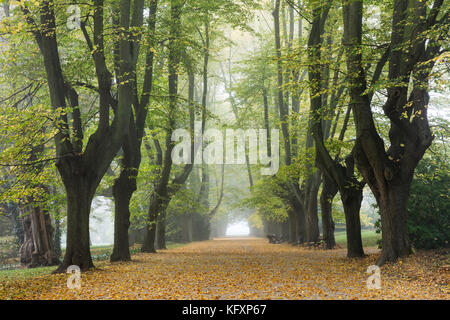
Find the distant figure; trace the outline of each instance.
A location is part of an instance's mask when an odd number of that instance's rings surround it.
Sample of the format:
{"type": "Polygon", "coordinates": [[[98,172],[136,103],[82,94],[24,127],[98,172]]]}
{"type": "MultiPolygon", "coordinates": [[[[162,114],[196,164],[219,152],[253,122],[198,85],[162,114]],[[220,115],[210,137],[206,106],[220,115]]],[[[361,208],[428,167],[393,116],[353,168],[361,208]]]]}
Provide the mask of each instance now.
{"type": "Polygon", "coordinates": [[[278,244],[282,243],[282,242],[281,238],[274,234],[268,234],[267,237],[269,239],[269,243],[274,244],[278,244]]]}

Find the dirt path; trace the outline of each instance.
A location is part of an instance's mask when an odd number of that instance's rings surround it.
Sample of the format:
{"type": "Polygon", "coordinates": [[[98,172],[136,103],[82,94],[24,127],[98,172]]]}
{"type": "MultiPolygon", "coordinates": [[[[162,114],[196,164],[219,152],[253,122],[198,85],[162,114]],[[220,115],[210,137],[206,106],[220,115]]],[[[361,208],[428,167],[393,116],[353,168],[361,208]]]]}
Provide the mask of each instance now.
{"type": "Polygon", "coordinates": [[[153,254],[137,254],[133,256],[133,261],[128,263],[99,263],[96,270],[81,274],[82,290],[71,290],[67,288],[66,282],[68,275],[48,275],[24,281],[0,285],[0,298],[39,299],[449,299],[448,273],[442,273],[428,256],[416,255],[403,260],[399,264],[383,266],[381,270],[382,289],[378,290],[368,290],[366,284],[367,276],[366,271],[368,266],[373,265],[377,257],[376,248],[365,252],[373,252],[363,259],[346,259],[344,249],[328,251],[314,250],[286,245],[270,245],[265,239],[245,238],[232,238],[193,243],[186,246],[153,254]]]}

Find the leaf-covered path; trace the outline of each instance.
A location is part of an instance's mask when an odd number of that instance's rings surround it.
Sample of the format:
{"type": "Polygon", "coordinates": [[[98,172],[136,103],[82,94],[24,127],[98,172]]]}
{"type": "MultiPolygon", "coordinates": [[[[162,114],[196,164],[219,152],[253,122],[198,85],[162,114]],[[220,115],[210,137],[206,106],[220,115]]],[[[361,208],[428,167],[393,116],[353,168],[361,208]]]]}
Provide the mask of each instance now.
{"type": "Polygon", "coordinates": [[[281,245],[268,244],[267,240],[250,238],[231,238],[192,243],[186,246],[153,254],[137,254],[133,256],[133,261],[128,263],[99,263],[96,270],[82,274],[82,290],[71,290],[66,287],[67,274],[43,276],[31,279],[0,284],[0,299],[10,298],[19,299],[429,299],[449,299],[449,273],[437,265],[441,256],[430,254],[418,254],[402,260],[397,264],[384,266],[381,270],[382,290],[368,290],[366,286],[367,267],[374,264],[378,255],[377,250],[367,250],[370,254],[365,259],[346,259],[344,249],[328,251],[281,245]]]}

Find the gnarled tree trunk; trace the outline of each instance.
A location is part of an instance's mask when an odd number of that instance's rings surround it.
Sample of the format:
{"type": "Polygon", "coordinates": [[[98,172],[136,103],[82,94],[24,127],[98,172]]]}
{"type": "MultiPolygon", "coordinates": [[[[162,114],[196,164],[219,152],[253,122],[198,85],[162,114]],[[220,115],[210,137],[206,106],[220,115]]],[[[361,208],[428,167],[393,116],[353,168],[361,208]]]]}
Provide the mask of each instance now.
{"type": "Polygon", "coordinates": [[[411,247],[408,235],[407,220],[407,206],[409,194],[410,181],[393,180],[388,184],[386,192],[380,193],[379,199],[377,199],[380,211],[382,230],[382,241],[383,255],[382,259],[386,259],[386,261],[393,261],[398,257],[409,255],[411,252],[411,247]]]}
{"type": "Polygon", "coordinates": [[[359,0],[350,2],[343,2],[344,36],[347,48],[347,66],[349,77],[349,88],[357,135],[355,159],[359,170],[374,194],[380,207],[382,230],[382,255],[376,264],[381,265],[388,261],[396,261],[398,257],[407,255],[411,252],[406,219],[406,209],[409,190],[416,166],[432,142],[433,138],[428,121],[427,112],[429,100],[428,91],[428,80],[437,58],[441,53],[441,46],[436,39],[444,39],[448,33],[448,13],[438,20],[439,13],[445,9],[443,0],[434,1],[430,10],[427,3],[419,1],[395,0],[393,7],[390,47],[377,63],[374,78],[382,72],[384,65],[388,62],[388,80],[396,85],[387,87],[387,98],[383,106],[383,110],[390,123],[389,140],[390,147],[386,150],[384,141],[379,134],[375,125],[371,108],[372,94],[368,93],[366,74],[363,66],[362,43],[363,2],[359,0]],[[434,29],[438,32],[429,38],[427,31],[434,29]],[[413,87],[410,93],[407,87],[413,87]]]}
{"type": "Polygon", "coordinates": [[[50,266],[59,264],[60,262],[54,250],[52,234],[54,230],[51,224],[50,216],[43,211],[40,207],[34,207],[31,205],[26,205],[21,211],[24,232],[24,242],[20,249],[20,260],[21,264],[29,268],[32,268],[42,266],[50,266]]]}

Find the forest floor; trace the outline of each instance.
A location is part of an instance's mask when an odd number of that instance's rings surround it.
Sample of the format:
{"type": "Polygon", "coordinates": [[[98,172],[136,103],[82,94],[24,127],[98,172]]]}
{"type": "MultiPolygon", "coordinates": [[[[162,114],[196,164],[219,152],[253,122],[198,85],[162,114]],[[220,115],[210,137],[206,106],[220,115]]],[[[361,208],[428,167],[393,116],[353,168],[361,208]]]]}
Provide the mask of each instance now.
{"type": "Polygon", "coordinates": [[[250,238],[222,238],[209,241],[197,242],[173,249],[160,251],[156,254],[135,253],[129,263],[111,263],[104,261],[96,263],[96,268],[81,275],[81,289],[67,289],[67,274],[51,275],[43,275],[26,279],[0,281],[0,299],[450,299],[448,259],[448,251],[422,251],[401,260],[396,264],[387,264],[381,268],[381,289],[368,289],[366,283],[368,277],[367,268],[375,263],[380,251],[375,248],[366,248],[367,257],[358,259],[347,259],[345,249],[327,250],[314,249],[284,244],[269,244],[266,239],[250,238]]]}

